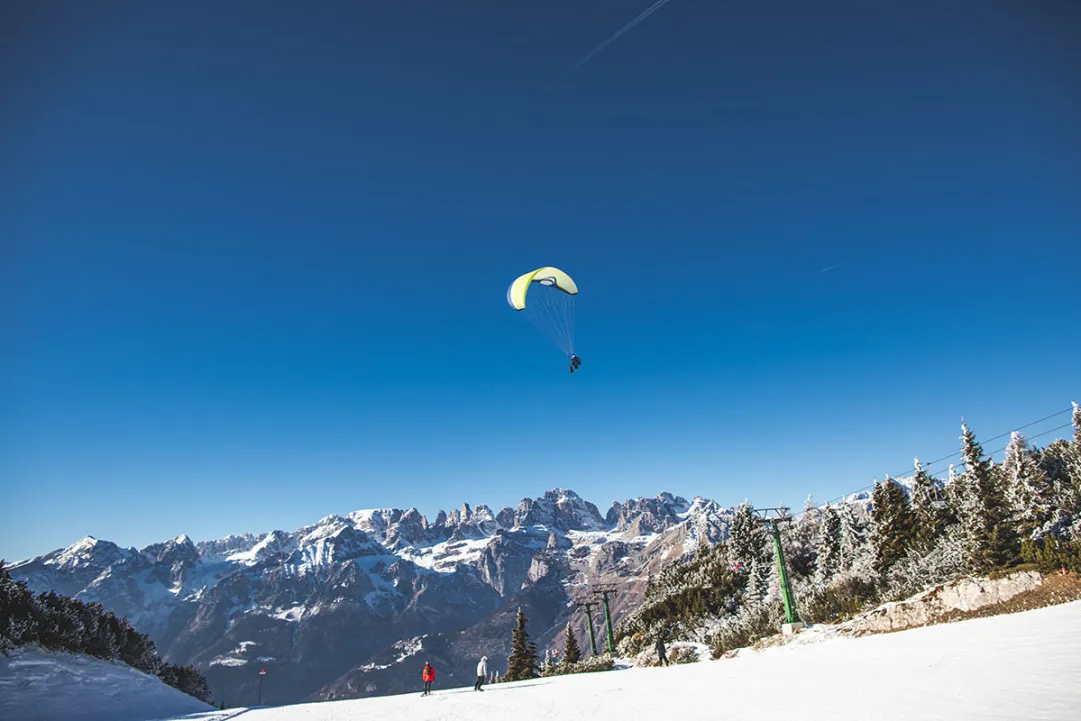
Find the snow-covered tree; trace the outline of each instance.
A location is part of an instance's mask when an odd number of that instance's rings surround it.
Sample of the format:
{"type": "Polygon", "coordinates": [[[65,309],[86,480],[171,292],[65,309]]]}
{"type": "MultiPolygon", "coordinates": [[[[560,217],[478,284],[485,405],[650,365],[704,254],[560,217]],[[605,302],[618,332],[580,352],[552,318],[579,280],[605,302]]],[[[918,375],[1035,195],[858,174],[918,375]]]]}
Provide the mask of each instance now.
{"type": "Polygon", "coordinates": [[[821,517],[814,581],[815,587],[823,588],[841,569],[842,527],[841,516],[828,504],[823,511],[821,517]]]}
{"type": "Polygon", "coordinates": [[[939,537],[943,534],[950,521],[950,512],[936,481],[924,469],[918,458],[914,459],[915,472],[911,497],[911,505],[915,518],[915,535],[914,542],[917,549],[924,553],[929,552],[939,537]]]}
{"type": "Polygon", "coordinates": [[[1007,484],[1007,496],[1013,521],[1022,537],[1030,537],[1034,530],[1041,527],[1054,516],[1057,509],[1051,483],[1028,448],[1026,438],[1015,430],[1007,447],[1003,465],[1007,484]]]}
{"type": "Polygon", "coordinates": [[[786,561],[792,576],[806,578],[812,577],[814,571],[818,549],[822,512],[815,504],[812,496],[807,497],[803,511],[798,519],[782,526],[782,537],[786,561]]]}
{"type": "Polygon", "coordinates": [[[1081,515],[1081,406],[1074,401],[1073,406],[1072,422],[1074,430],[1074,437],[1069,465],[1069,477],[1072,485],[1073,511],[1081,515]]]}
{"type": "Polygon", "coordinates": [[[762,531],[760,523],[753,513],[751,505],[745,501],[736,508],[730,530],[730,536],[727,546],[730,564],[734,567],[741,563],[748,568],[760,556],[761,540],[762,531]]]}
{"type": "Polygon", "coordinates": [[[749,575],[747,591],[747,600],[753,603],[765,600],[768,596],[771,571],[771,559],[767,535],[760,520],[755,516],[749,503],[745,502],[736,509],[730,532],[730,538],[728,543],[729,561],[732,566],[742,563],[749,575]]]}
{"type": "Polygon", "coordinates": [[[890,568],[887,577],[887,587],[884,600],[893,600],[907,597],[929,586],[947,582],[956,578],[964,572],[968,560],[963,529],[957,523],[948,527],[942,535],[935,539],[932,548],[927,552],[914,546],[890,568]]]}
{"type": "Polygon", "coordinates": [[[1010,506],[1006,504],[1004,484],[1006,474],[991,464],[990,460],[984,457],[984,450],[968,425],[961,423],[961,450],[965,468],[965,476],[969,476],[975,498],[975,512],[967,521],[966,535],[969,540],[972,564],[979,570],[1007,564],[1018,556],[1017,537],[1010,519],[1010,506]]]}
{"type": "MultiPolygon", "coordinates": [[[[1081,513],[1081,480],[1075,482],[1071,477],[1075,452],[1074,443],[1064,439],[1057,439],[1046,447],[1034,453],[1038,465],[1049,485],[1052,506],[1056,509],[1054,515],[1058,518],[1064,514],[1068,517],[1081,513]]],[[[1081,456],[1081,446],[1077,453],[1081,456]]]]}
{"type": "Polygon", "coordinates": [[[978,569],[1002,566],[1014,559],[1019,551],[1016,541],[1016,535],[1010,522],[1010,512],[1002,485],[1004,474],[996,472],[990,461],[986,459],[981,445],[977,442],[973,433],[966,424],[962,423],[962,453],[974,506],[963,518],[972,566],[978,569]]]}
{"type": "Polygon", "coordinates": [[[844,573],[852,572],[861,576],[864,571],[869,570],[872,559],[871,546],[869,542],[870,530],[870,520],[866,510],[862,507],[849,503],[843,503],[840,508],[840,515],[842,532],[840,566],[840,571],[844,573]]]}
{"type": "Polygon", "coordinates": [[[915,533],[915,519],[906,494],[900,484],[888,477],[884,483],[876,482],[872,496],[872,528],[871,541],[874,554],[874,567],[880,573],[885,573],[892,565],[905,556],[914,539],[915,533]]]}

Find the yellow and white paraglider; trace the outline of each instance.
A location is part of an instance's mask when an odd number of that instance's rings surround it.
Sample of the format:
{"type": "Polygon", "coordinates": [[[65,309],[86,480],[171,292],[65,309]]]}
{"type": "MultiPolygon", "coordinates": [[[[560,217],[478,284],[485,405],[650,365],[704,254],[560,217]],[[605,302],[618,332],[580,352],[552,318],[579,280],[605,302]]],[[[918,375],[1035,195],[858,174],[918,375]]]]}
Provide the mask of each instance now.
{"type": "Polygon", "coordinates": [[[558,347],[570,358],[570,373],[578,369],[582,361],[574,352],[574,299],[578,292],[577,284],[566,272],[554,267],[546,266],[521,275],[512,282],[507,292],[507,301],[514,310],[524,314],[558,347]]]}

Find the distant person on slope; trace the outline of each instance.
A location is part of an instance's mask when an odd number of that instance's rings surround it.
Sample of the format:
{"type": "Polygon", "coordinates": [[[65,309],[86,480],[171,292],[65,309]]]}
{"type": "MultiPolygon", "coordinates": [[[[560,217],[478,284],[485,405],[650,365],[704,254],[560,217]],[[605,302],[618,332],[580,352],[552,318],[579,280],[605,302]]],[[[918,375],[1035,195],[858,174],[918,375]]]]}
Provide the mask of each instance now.
{"type": "Polygon", "coordinates": [[[435,678],[435,670],[430,664],[426,662],[422,673],[422,677],[424,684],[424,691],[422,695],[430,695],[431,691],[431,686],[435,678]]]}
{"type": "Polygon", "coordinates": [[[474,689],[476,691],[483,691],[482,686],[487,674],[487,657],[483,655],[477,666],[477,678],[474,689]]]}
{"type": "Polygon", "coordinates": [[[663,634],[659,633],[658,634],[655,646],[657,652],[660,665],[668,666],[669,662],[666,656],[666,649],[664,641],[663,634]]]}

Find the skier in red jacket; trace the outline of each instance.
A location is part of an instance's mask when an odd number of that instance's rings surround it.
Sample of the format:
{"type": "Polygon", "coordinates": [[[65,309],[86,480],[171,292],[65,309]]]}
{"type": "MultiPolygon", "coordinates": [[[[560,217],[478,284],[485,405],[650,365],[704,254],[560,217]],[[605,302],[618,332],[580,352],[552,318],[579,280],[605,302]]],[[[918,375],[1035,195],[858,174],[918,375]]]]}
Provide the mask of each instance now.
{"type": "Polygon", "coordinates": [[[431,692],[431,685],[435,678],[435,670],[430,664],[426,662],[422,674],[422,678],[424,682],[424,691],[422,695],[429,695],[431,692]]]}

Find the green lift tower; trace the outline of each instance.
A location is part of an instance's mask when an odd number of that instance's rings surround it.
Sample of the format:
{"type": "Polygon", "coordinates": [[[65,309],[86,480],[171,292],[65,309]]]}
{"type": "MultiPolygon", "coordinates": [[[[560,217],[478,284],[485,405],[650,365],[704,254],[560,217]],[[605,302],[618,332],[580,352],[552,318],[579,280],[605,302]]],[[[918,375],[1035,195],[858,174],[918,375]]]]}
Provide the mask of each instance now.
{"type": "Polygon", "coordinates": [[[585,601],[583,602],[576,602],[576,607],[585,609],[587,617],[587,624],[589,633],[592,657],[597,655],[597,649],[595,641],[594,625],[592,619],[592,610],[597,604],[591,601],[585,601]]]}
{"type": "Polygon", "coordinates": [[[754,513],[758,516],[760,522],[770,530],[773,542],[784,606],[787,632],[800,629],[802,624],[797,611],[787,571],[780,535],[780,525],[792,521],[788,507],[782,506],[775,508],[754,509],[754,513]]]}

